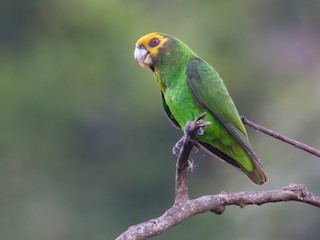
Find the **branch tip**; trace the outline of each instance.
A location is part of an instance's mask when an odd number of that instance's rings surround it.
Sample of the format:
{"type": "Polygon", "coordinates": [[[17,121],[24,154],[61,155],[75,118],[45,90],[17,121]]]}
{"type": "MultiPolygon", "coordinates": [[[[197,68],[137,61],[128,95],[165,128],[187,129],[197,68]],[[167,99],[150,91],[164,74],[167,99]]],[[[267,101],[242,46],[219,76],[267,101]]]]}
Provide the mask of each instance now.
{"type": "Polygon", "coordinates": [[[242,123],[254,129],[272,137],[279,140],[284,142],[293,146],[316,156],[320,157],[320,150],[319,150],[308,145],[300,142],[296,140],[292,139],[281,134],[272,130],[257,124],[249,120],[244,116],[241,116],[242,123]]]}

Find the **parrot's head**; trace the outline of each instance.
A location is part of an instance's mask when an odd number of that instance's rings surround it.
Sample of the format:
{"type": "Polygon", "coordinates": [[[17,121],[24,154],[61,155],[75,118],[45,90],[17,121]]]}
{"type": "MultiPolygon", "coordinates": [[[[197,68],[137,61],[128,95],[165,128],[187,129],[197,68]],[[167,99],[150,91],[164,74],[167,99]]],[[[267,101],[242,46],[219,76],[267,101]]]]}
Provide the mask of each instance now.
{"type": "Polygon", "coordinates": [[[150,33],[140,38],[136,43],[134,54],[134,57],[138,64],[143,67],[148,65],[153,71],[156,64],[157,64],[157,60],[161,58],[161,56],[165,53],[164,49],[168,49],[168,45],[174,41],[175,40],[171,37],[167,35],[158,33],[150,33]]]}

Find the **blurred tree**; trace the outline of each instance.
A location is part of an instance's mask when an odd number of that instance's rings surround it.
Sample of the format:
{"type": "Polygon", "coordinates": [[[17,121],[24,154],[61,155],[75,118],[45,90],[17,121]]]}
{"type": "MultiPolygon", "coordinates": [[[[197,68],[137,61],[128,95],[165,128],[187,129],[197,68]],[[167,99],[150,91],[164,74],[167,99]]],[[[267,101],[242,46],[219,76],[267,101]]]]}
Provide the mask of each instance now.
{"type": "MultiPolygon", "coordinates": [[[[215,67],[225,81],[241,113],[262,124],[314,146],[320,146],[319,132],[317,127],[320,117],[318,106],[320,84],[318,80],[320,70],[318,1],[270,1],[263,3],[250,0],[241,1],[138,1],[112,0],[74,1],[33,0],[29,1],[5,0],[0,2],[0,158],[0,212],[0,239],[112,239],[128,226],[159,214],[170,205],[173,197],[174,158],[171,154],[171,147],[181,134],[170,126],[162,110],[160,95],[150,73],[137,67],[133,59],[134,43],[138,37],[152,31],[166,32],[178,36],[215,67]],[[157,168],[156,176],[149,170],[157,168]]],[[[294,203],[286,206],[268,207],[243,210],[229,209],[224,216],[199,216],[157,238],[160,239],[229,238],[260,239],[282,238],[299,239],[316,239],[320,231],[315,227],[320,215],[310,207],[293,208],[294,203]],[[252,223],[249,231],[242,224],[252,223]]],[[[271,182],[265,188],[286,185],[291,182],[300,182],[314,190],[319,183],[318,170],[319,162],[315,158],[250,131],[253,146],[263,161],[271,182]]],[[[199,166],[190,177],[190,191],[193,196],[208,193],[256,189],[243,176],[215,161],[206,161],[208,157],[198,153],[193,157],[199,166]]]]}

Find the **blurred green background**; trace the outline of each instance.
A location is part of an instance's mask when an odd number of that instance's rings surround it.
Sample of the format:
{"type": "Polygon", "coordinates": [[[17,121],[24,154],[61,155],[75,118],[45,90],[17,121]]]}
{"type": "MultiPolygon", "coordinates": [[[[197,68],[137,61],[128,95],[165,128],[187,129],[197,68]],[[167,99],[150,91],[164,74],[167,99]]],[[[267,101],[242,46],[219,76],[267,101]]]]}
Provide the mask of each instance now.
{"type": "MultiPolygon", "coordinates": [[[[134,43],[143,35],[153,31],[165,32],[179,37],[203,58],[213,65],[223,78],[241,114],[256,122],[320,149],[320,80],[320,1],[303,1],[275,0],[263,1],[246,0],[186,1],[72,0],[68,1],[50,0],[3,0],[0,4],[0,157],[0,240],[16,240],[113,239],[131,225],[159,216],[173,204],[175,159],[171,152],[172,147],[182,134],[169,124],[162,108],[159,90],[150,71],[139,67],[133,59],[134,43]]],[[[208,213],[195,216],[154,239],[319,239],[320,211],[314,207],[298,203],[291,202],[244,208],[230,207],[220,216],[208,213]]],[[[302,183],[315,193],[320,195],[320,159],[252,130],[248,129],[252,145],[262,160],[270,181],[262,186],[255,186],[241,173],[199,152],[192,157],[198,166],[189,177],[189,189],[191,197],[228,191],[263,190],[281,187],[291,183],[302,183]]]]}

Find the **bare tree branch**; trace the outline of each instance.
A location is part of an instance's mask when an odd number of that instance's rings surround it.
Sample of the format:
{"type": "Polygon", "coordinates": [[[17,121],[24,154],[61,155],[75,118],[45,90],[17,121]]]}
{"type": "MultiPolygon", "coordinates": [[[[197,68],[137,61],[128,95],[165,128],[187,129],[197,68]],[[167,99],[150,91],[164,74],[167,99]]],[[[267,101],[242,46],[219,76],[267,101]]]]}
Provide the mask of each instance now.
{"type": "Polygon", "coordinates": [[[175,203],[185,202],[190,199],[188,197],[187,178],[187,169],[190,164],[188,160],[189,156],[194,145],[194,141],[196,137],[196,133],[202,128],[212,123],[204,121],[203,120],[207,113],[203,113],[192,122],[187,122],[184,132],[183,137],[178,142],[182,141],[183,143],[178,156],[176,166],[175,199],[175,203]]]}
{"type": "MultiPolygon", "coordinates": [[[[216,195],[209,195],[190,200],[188,196],[187,179],[186,171],[190,163],[188,157],[195,143],[195,136],[201,129],[210,123],[203,121],[205,113],[186,125],[184,135],[180,141],[183,141],[182,147],[179,154],[176,166],[175,199],[173,206],[166,211],[162,216],[150,220],[130,227],[115,240],[140,240],[161,234],[168,229],[182,222],[191,216],[210,211],[218,214],[222,214],[227,206],[232,205],[236,205],[242,208],[248,205],[260,205],[268,203],[294,201],[301,202],[315,206],[320,208],[320,197],[315,195],[307,190],[303,185],[297,184],[291,184],[285,187],[269,191],[247,192],[228,193],[224,192],[216,195]]],[[[243,117],[242,118],[245,124],[249,123],[249,126],[265,133],[265,128],[254,124],[243,117]],[[261,128],[255,128],[258,126],[261,128]]]]}
{"type": "Polygon", "coordinates": [[[192,216],[209,211],[219,214],[223,213],[226,206],[231,205],[237,205],[243,208],[247,205],[260,205],[268,203],[294,201],[303,202],[320,208],[320,197],[316,196],[311,193],[302,185],[293,184],[286,187],[270,191],[250,192],[226,193],[222,193],[214,195],[203,196],[199,198],[180,203],[176,203],[161,216],[143,223],[132,226],[115,240],[139,240],[158,235],[187,219],[192,216]]]}
{"type": "Polygon", "coordinates": [[[273,131],[272,130],[259,125],[253,122],[252,122],[245,117],[241,115],[241,119],[244,124],[252,128],[268,135],[282,141],[294,146],[295,147],[301,149],[319,157],[320,157],[320,151],[317,149],[305,144],[292,139],[273,131]]]}

